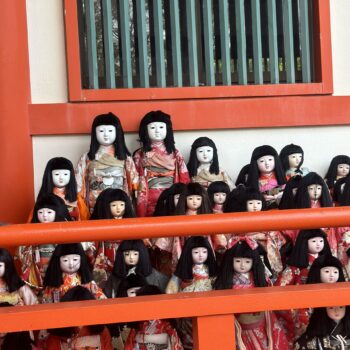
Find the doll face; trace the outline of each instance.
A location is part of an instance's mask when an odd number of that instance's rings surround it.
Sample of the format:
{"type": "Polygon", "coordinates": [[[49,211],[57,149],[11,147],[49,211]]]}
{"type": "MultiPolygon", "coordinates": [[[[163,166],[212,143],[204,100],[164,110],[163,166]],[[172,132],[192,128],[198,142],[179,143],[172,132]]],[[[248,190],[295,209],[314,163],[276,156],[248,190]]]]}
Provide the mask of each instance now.
{"type": "Polygon", "coordinates": [[[167,128],[166,123],[162,122],[152,122],[147,125],[147,129],[149,138],[151,141],[162,141],[166,138],[167,132],[167,128]]]}
{"type": "Polygon", "coordinates": [[[194,264],[202,264],[206,261],[208,256],[208,252],[207,248],[203,247],[197,247],[192,249],[192,260],[194,264]]]}
{"type": "Polygon", "coordinates": [[[52,177],[53,183],[56,187],[61,188],[67,186],[70,180],[70,175],[71,177],[70,171],[66,169],[56,169],[52,171],[52,177]]]}
{"type": "Polygon", "coordinates": [[[99,144],[105,146],[109,146],[113,144],[115,142],[116,138],[116,130],[115,126],[111,125],[100,125],[96,127],[96,137],[99,144]]]}
{"type": "Polygon", "coordinates": [[[254,212],[261,211],[262,207],[262,201],[260,200],[248,200],[246,204],[246,208],[248,212],[254,212]]]}
{"type": "Polygon", "coordinates": [[[226,200],[226,195],[227,197],[226,193],[222,192],[216,192],[218,193],[214,193],[213,199],[215,204],[224,204],[226,200]]]}
{"type": "Polygon", "coordinates": [[[186,197],[186,204],[188,209],[195,210],[199,209],[202,203],[202,196],[198,195],[191,195],[186,197]]]}
{"type": "Polygon", "coordinates": [[[212,147],[208,146],[201,146],[203,147],[198,147],[196,150],[196,154],[198,162],[201,164],[208,164],[212,162],[213,158],[214,151],[212,147]]]}
{"type": "Polygon", "coordinates": [[[234,258],[233,259],[233,268],[235,272],[240,273],[245,273],[249,272],[252,268],[253,263],[253,259],[252,258],[236,257],[234,258]]]}
{"type": "Polygon", "coordinates": [[[339,275],[339,269],[333,266],[328,266],[326,267],[321,268],[320,273],[320,279],[322,283],[334,283],[338,281],[339,275]]]}
{"type": "Polygon", "coordinates": [[[324,238],[320,237],[313,237],[315,238],[310,238],[308,241],[308,252],[311,254],[317,254],[321,252],[323,250],[324,246],[324,238]]]}
{"type": "Polygon", "coordinates": [[[263,174],[268,174],[272,172],[274,170],[275,166],[275,160],[273,156],[271,155],[268,155],[258,158],[257,163],[259,172],[263,174]]]}
{"type": "Polygon", "coordinates": [[[327,307],[326,310],[328,317],[337,323],[342,319],[344,318],[346,310],[346,307],[344,306],[338,306],[334,307],[327,307]]]}
{"type": "Polygon", "coordinates": [[[322,186],[317,184],[313,184],[309,186],[308,187],[308,193],[311,200],[317,200],[321,197],[322,193],[322,186]]]}
{"type": "Polygon", "coordinates": [[[142,287],[135,287],[127,289],[127,296],[130,297],[136,297],[136,292],[142,287]]]}
{"type": "Polygon", "coordinates": [[[288,157],[289,163],[289,167],[292,168],[298,168],[301,162],[303,157],[302,153],[293,153],[295,154],[290,154],[288,157]]]}
{"type": "Polygon", "coordinates": [[[139,252],[134,250],[130,250],[128,251],[124,251],[123,253],[124,257],[124,261],[126,265],[131,266],[135,266],[138,264],[139,260],[139,252]]]}
{"type": "Polygon", "coordinates": [[[62,271],[68,274],[72,274],[77,272],[80,268],[81,264],[81,259],[80,255],[76,254],[69,254],[60,257],[60,267],[62,271]]]}
{"type": "Polygon", "coordinates": [[[337,176],[342,177],[344,177],[348,175],[350,170],[350,165],[346,164],[339,164],[337,167],[337,176]]]}
{"type": "Polygon", "coordinates": [[[125,202],[123,201],[114,201],[110,203],[110,209],[111,213],[114,218],[120,218],[124,215],[125,211],[125,202]]]}
{"type": "Polygon", "coordinates": [[[55,220],[56,213],[53,209],[47,208],[42,208],[37,211],[37,216],[40,223],[47,223],[54,222],[55,220]]]}
{"type": "Polygon", "coordinates": [[[4,277],[5,273],[5,262],[0,262],[0,278],[4,277]]]}

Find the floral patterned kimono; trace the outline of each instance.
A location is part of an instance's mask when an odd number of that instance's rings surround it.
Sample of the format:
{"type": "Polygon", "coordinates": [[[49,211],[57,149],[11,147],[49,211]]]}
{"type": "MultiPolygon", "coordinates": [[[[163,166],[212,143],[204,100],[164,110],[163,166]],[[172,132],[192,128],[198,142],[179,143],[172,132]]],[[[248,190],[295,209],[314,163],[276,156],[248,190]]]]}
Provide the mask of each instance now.
{"type": "Polygon", "coordinates": [[[70,274],[63,273],[63,284],[58,287],[45,287],[43,294],[43,303],[55,303],[60,301],[60,300],[65,294],[68,290],[76,286],[81,285],[89,290],[95,297],[97,299],[106,299],[106,297],[102,291],[97,285],[95,281],[92,281],[86,284],[81,284],[81,279],[78,273],[70,274]]]}
{"type": "Polygon", "coordinates": [[[342,236],[338,244],[338,257],[344,267],[346,279],[347,281],[350,277],[350,259],[348,254],[350,253],[350,228],[348,227],[346,228],[342,228],[346,231],[342,234],[342,236]]]}
{"type": "Polygon", "coordinates": [[[166,148],[163,142],[152,143],[152,150],[145,153],[140,149],[135,152],[134,157],[136,168],[140,178],[139,187],[137,191],[137,217],[152,216],[159,196],[164,190],[168,188],[174,183],[181,182],[186,184],[189,183],[189,175],[183,157],[178,150],[170,154],[167,153],[166,148]]]}
{"type": "Polygon", "coordinates": [[[7,284],[1,279],[0,280],[0,301],[1,303],[6,302],[10,304],[15,306],[24,305],[31,305],[38,304],[38,302],[37,298],[32,291],[29,286],[25,284],[17,290],[12,292],[9,292],[7,284]]]}
{"type": "MultiPolygon", "coordinates": [[[[264,174],[259,177],[259,190],[262,194],[267,195],[275,195],[284,190],[285,185],[279,186],[274,172],[270,173],[272,174],[264,174]]],[[[271,209],[277,208],[278,204],[275,199],[272,200],[266,201],[267,206],[270,210],[271,209]]]]}
{"type": "Polygon", "coordinates": [[[234,183],[225,170],[220,169],[218,174],[214,174],[209,172],[209,169],[211,164],[206,164],[198,167],[197,171],[197,175],[191,178],[191,182],[200,184],[205,188],[207,189],[212,182],[217,181],[222,181],[226,183],[229,187],[231,191],[234,187],[234,183]]]}
{"type": "MultiPolygon", "coordinates": [[[[288,345],[288,341],[281,326],[278,321],[274,312],[269,311],[255,313],[239,314],[235,319],[236,341],[237,350],[287,350],[292,348],[288,345]]],[[[250,271],[249,273],[243,274],[234,273],[232,289],[241,289],[254,288],[253,274],[250,271]]]]}
{"type": "Polygon", "coordinates": [[[175,329],[171,326],[169,322],[165,320],[152,320],[148,321],[144,321],[139,324],[139,330],[132,329],[127,339],[124,349],[127,350],[183,350],[183,348],[180,340],[175,329]],[[161,344],[139,342],[136,340],[143,339],[145,335],[159,335],[161,334],[167,334],[167,338],[165,343],[161,344]]]}
{"type": "Polygon", "coordinates": [[[120,160],[115,157],[114,152],[114,146],[100,146],[94,160],[89,160],[87,153],[83,154],[78,163],[76,170],[76,179],[78,187],[78,192],[84,199],[91,213],[95,205],[96,200],[98,196],[104,189],[111,188],[122,189],[131,196],[132,192],[137,189],[138,183],[138,175],[132,157],[127,156],[126,160],[120,160]]]}

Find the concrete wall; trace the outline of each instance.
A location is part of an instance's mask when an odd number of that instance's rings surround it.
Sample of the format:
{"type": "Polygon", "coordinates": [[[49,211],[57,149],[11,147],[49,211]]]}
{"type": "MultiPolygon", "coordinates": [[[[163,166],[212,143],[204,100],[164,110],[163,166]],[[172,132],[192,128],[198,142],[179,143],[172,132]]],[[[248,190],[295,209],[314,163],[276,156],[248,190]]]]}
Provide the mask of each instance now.
{"type": "MultiPolygon", "coordinates": [[[[278,151],[286,144],[293,143],[301,145],[305,153],[305,166],[324,175],[332,157],[338,154],[349,154],[349,144],[350,126],[344,127],[316,127],[260,129],[192,132],[176,132],[176,138],[177,146],[187,160],[191,144],[197,137],[205,135],[212,138],[216,143],[219,153],[220,164],[235,179],[242,166],[249,162],[251,153],[256,146],[267,144],[274,146],[278,151]]],[[[62,0],[27,0],[27,7],[32,99],[32,103],[67,103],[67,87],[64,36],[64,22],[62,0]]],[[[348,17],[350,10],[350,0],[331,0],[331,7],[333,71],[334,81],[334,95],[350,95],[350,70],[348,65],[350,61],[350,49],[348,42],[350,35],[350,28],[348,17]]],[[[46,163],[50,158],[57,156],[69,157],[75,165],[81,154],[88,149],[89,141],[89,135],[81,135],[61,136],[47,136],[33,137],[33,145],[35,180],[35,189],[37,193],[46,163]]],[[[138,146],[136,134],[127,134],[127,143],[130,151],[134,151],[138,146]]]]}

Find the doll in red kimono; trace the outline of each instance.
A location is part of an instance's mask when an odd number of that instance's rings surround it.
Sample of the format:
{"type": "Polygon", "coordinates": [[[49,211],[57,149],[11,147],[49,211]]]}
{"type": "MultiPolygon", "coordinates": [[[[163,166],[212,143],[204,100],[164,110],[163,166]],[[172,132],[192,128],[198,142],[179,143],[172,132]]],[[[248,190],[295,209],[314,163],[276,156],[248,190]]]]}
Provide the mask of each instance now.
{"type": "MultiPolygon", "coordinates": [[[[175,329],[172,325],[170,321],[157,319],[155,320],[141,321],[134,325],[130,332],[125,344],[124,350],[182,350],[184,349],[182,345],[179,337],[175,329]]],[[[147,285],[135,291],[135,296],[141,296],[161,294],[161,291],[155,286],[147,285]]]]}
{"type": "MultiPolygon", "coordinates": [[[[168,284],[166,291],[167,294],[172,294],[180,292],[186,292],[209,291],[213,289],[213,285],[217,272],[217,268],[214,254],[207,238],[200,236],[194,236],[187,239],[183,248],[183,250],[175,271],[168,284]]],[[[192,320],[188,318],[182,318],[177,320],[177,328],[184,347],[184,349],[193,349],[192,328],[192,320]]]]}
{"type": "MultiPolygon", "coordinates": [[[[215,283],[216,289],[242,289],[258,287],[266,287],[271,284],[265,275],[265,268],[259,255],[258,248],[258,243],[253,239],[246,237],[236,237],[231,248],[226,251],[218,277],[215,283]]],[[[238,350],[287,350],[292,348],[289,346],[282,328],[273,312],[263,312],[240,314],[236,315],[235,323],[236,333],[236,346],[238,350]]]]}
{"type": "Polygon", "coordinates": [[[276,151],[272,146],[264,145],[254,149],[251,159],[247,181],[247,186],[257,189],[263,194],[266,201],[268,209],[272,209],[277,208],[282,195],[286,180],[284,171],[280,160],[276,151]]]}
{"type": "MultiPolygon", "coordinates": [[[[21,277],[26,283],[35,288],[41,289],[43,285],[43,279],[51,256],[55,248],[55,244],[42,244],[34,246],[19,246],[17,252],[17,256],[21,264],[21,270],[22,272],[21,277]]],[[[33,211],[33,215],[30,223],[43,223],[73,221],[63,200],[59,197],[52,193],[47,194],[43,195],[36,202],[33,211]]]]}
{"type": "Polygon", "coordinates": [[[187,165],[189,173],[191,178],[191,182],[196,182],[200,184],[206,189],[212,182],[217,181],[222,181],[226,183],[230,188],[230,190],[233,189],[234,185],[232,180],[227,173],[227,172],[219,167],[218,157],[217,150],[215,143],[210,138],[206,137],[200,137],[193,142],[191,149],[189,161],[187,165]]]}
{"type": "MultiPolygon", "coordinates": [[[[106,326],[102,325],[92,325],[88,326],[71,327],[49,330],[49,336],[46,344],[46,348],[52,350],[60,350],[64,349],[81,350],[97,349],[100,350],[113,350],[111,337],[106,326]]],[[[79,285],[74,287],[73,287],[62,297],[61,302],[83,301],[94,300],[96,299],[96,295],[86,288],[79,285]]]]}
{"type": "Polygon", "coordinates": [[[325,176],[325,180],[328,187],[332,195],[332,193],[335,182],[341,178],[347,177],[349,175],[350,169],[350,157],[345,155],[336,155],[332,160],[325,176]]]}
{"type": "Polygon", "coordinates": [[[0,303],[8,303],[15,306],[18,305],[31,305],[39,303],[36,296],[31,289],[19,276],[16,270],[15,266],[14,261],[8,250],[0,247],[0,303]]]}
{"type": "Polygon", "coordinates": [[[57,157],[49,160],[45,169],[42,181],[42,185],[37,198],[39,198],[48,193],[53,193],[63,199],[71,216],[73,221],[86,220],[89,218],[89,211],[81,195],[77,193],[77,185],[73,166],[70,160],[62,157],[57,157]]]}
{"type": "Polygon", "coordinates": [[[97,197],[104,189],[111,188],[116,188],[124,190],[130,197],[137,188],[139,180],[135,165],[125,143],[123,128],[117,116],[112,113],[97,115],[93,122],[91,130],[91,141],[89,151],[83,154],[79,161],[75,172],[78,186],[78,192],[84,199],[89,209],[90,213],[93,211],[97,197]]]}
{"type": "Polygon", "coordinates": [[[304,151],[300,146],[292,144],[284,146],[281,151],[279,157],[281,161],[283,168],[285,172],[286,178],[288,180],[296,175],[304,176],[309,173],[309,169],[302,167],[304,160],[304,151]]]}
{"type": "MultiPolygon", "coordinates": [[[[114,219],[118,220],[124,218],[132,218],[136,216],[129,196],[122,190],[109,188],[100,193],[98,198],[92,215],[90,220],[109,219],[114,219]]],[[[94,280],[103,288],[104,284],[112,272],[115,260],[117,250],[122,240],[118,240],[116,241],[101,241],[97,243],[97,252],[94,264],[93,273],[94,280]]]]}
{"type": "Polygon", "coordinates": [[[76,286],[81,285],[89,290],[94,295],[96,299],[106,299],[106,297],[93,279],[83,247],[80,243],[71,243],[69,244],[61,244],[57,245],[49,263],[44,280],[43,303],[53,303],[60,302],[62,298],[67,292],[70,289],[76,286]]]}
{"type": "Polygon", "coordinates": [[[133,157],[140,180],[137,192],[137,216],[141,217],[153,215],[157,201],[161,193],[175,183],[180,182],[187,184],[190,180],[186,165],[182,156],[179,151],[175,148],[175,144],[171,120],[169,115],[161,111],[151,111],[145,115],[141,121],[139,131],[139,136],[142,147],[135,152],[133,157]]]}

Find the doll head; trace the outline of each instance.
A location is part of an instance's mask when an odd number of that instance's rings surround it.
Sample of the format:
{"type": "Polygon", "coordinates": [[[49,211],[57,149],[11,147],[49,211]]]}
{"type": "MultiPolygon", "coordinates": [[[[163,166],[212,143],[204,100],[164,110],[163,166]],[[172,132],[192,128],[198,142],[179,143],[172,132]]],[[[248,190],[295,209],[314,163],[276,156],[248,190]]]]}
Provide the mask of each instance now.
{"type": "Polygon", "coordinates": [[[294,209],[295,207],[295,196],[298,188],[302,179],[302,175],[294,175],[296,176],[290,178],[287,182],[282,195],[280,203],[278,208],[281,209],[294,209]]]}
{"type": "Polygon", "coordinates": [[[175,211],[180,195],[186,188],[186,184],[179,182],[175,183],[170,187],[162,192],[158,199],[153,216],[165,216],[174,215],[175,211]]]}
{"type": "Polygon", "coordinates": [[[191,147],[190,157],[187,166],[190,176],[192,177],[197,175],[197,170],[200,165],[208,163],[211,164],[209,169],[210,173],[215,174],[219,174],[219,165],[218,160],[217,149],[215,144],[210,138],[206,137],[201,137],[196,139],[193,143],[191,147]]]}
{"type": "Polygon", "coordinates": [[[6,284],[9,291],[11,293],[17,290],[24,285],[24,283],[19,276],[15,267],[14,261],[8,250],[4,248],[0,248],[0,280],[2,279],[6,284]]]}
{"type": "Polygon", "coordinates": [[[327,239],[327,235],[320,229],[311,229],[307,230],[301,230],[298,235],[294,246],[290,256],[287,262],[288,265],[297,267],[304,268],[308,267],[309,263],[309,254],[317,254],[319,256],[327,254],[331,254],[329,244],[327,239]]]}
{"type": "Polygon", "coordinates": [[[130,269],[135,268],[134,272],[142,276],[146,277],[152,273],[152,268],[148,251],[144,244],[142,240],[124,240],[117,249],[115,263],[113,269],[113,274],[118,277],[125,278],[128,274],[130,269]]]}
{"type": "Polygon", "coordinates": [[[311,201],[319,201],[322,207],[332,207],[332,200],[330,196],[329,191],[326,184],[320,175],[314,172],[311,172],[304,176],[301,180],[295,196],[295,207],[299,209],[304,208],[311,208],[311,201]]]}
{"type": "Polygon", "coordinates": [[[207,190],[208,195],[212,208],[215,204],[224,205],[228,196],[230,192],[230,188],[229,187],[225,182],[221,181],[213,181],[209,186],[207,190]]]}
{"type": "Polygon", "coordinates": [[[185,215],[188,210],[196,211],[197,214],[205,214],[212,213],[212,211],[209,199],[207,192],[200,184],[196,183],[189,183],[186,187],[185,191],[180,194],[179,200],[175,212],[178,215],[185,215]]]}
{"type": "Polygon", "coordinates": [[[240,171],[238,175],[237,179],[235,183],[235,187],[236,186],[242,185],[247,186],[247,180],[249,171],[250,163],[248,164],[246,164],[240,171]]]}
{"type": "Polygon", "coordinates": [[[190,280],[193,278],[192,269],[197,260],[197,264],[205,264],[208,268],[209,272],[209,276],[212,277],[216,275],[217,269],[215,258],[212,247],[210,245],[207,238],[202,236],[192,236],[186,240],[174,274],[178,277],[183,280],[190,280]]]}
{"type": "MultiPolygon", "coordinates": [[[[152,111],[146,114],[142,119],[140,123],[139,130],[139,138],[142,144],[142,148],[144,152],[149,152],[153,148],[151,147],[152,141],[149,132],[153,132],[158,134],[160,136],[154,135],[154,142],[158,138],[162,138],[164,135],[164,129],[159,130],[157,133],[155,128],[154,131],[151,131],[151,125],[149,128],[148,125],[154,123],[164,123],[166,128],[165,136],[163,140],[158,140],[164,142],[168,154],[175,152],[175,144],[173,132],[172,123],[169,115],[159,110],[157,111],[152,111]]],[[[158,124],[158,128],[160,125],[158,124]]],[[[157,125],[153,125],[154,127],[157,125]]]]}
{"type": "Polygon", "coordinates": [[[289,144],[284,147],[281,151],[279,157],[280,159],[285,172],[290,169],[295,169],[298,171],[301,167],[303,163],[304,159],[304,154],[303,150],[300,146],[292,144],[289,144]]]}
{"type": "Polygon", "coordinates": [[[64,202],[61,198],[57,196],[52,193],[47,193],[38,198],[34,207],[33,211],[33,215],[31,223],[42,223],[53,222],[72,221],[70,215],[66,206],[64,202]]]}
{"type": "Polygon", "coordinates": [[[265,275],[265,268],[259,254],[257,242],[252,239],[243,237],[241,238],[237,237],[233,244],[233,246],[225,252],[221,266],[221,270],[216,281],[216,289],[232,289],[233,277],[235,273],[245,273],[252,272],[255,287],[262,287],[267,286],[265,275]]]}
{"type": "Polygon", "coordinates": [[[147,282],[143,276],[136,274],[132,273],[123,279],[120,283],[117,294],[117,297],[135,297],[136,295],[137,290],[146,285],[147,285],[147,282]]]}
{"type": "Polygon", "coordinates": [[[274,171],[278,185],[283,185],[286,181],[285,176],[281,162],[275,149],[269,145],[266,145],[255,148],[252,154],[249,170],[248,176],[247,183],[249,187],[259,188],[258,180],[260,175],[268,174],[274,171]]]}
{"type": "Polygon", "coordinates": [[[125,143],[124,134],[122,126],[118,117],[113,114],[114,113],[109,112],[108,114],[103,114],[96,116],[92,124],[91,131],[91,139],[90,148],[88,154],[88,158],[93,161],[98,150],[101,145],[106,146],[113,145],[115,150],[115,156],[120,160],[125,160],[130,153],[127,148],[125,143]]]}
{"type": "Polygon", "coordinates": [[[330,335],[334,328],[337,323],[341,322],[343,326],[341,331],[341,335],[346,336],[350,336],[350,306],[336,306],[338,307],[315,308],[310,318],[309,324],[305,333],[309,338],[317,337],[322,338],[330,335]]]}
{"type": "Polygon", "coordinates": [[[45,276],[43,283],[44,287],[58,287],[63,284],[63,279],[62,277],[63,273],[69,274],[78,273],[81,278],[81,283],[84,284],[88,283],[92,281],[92,276],[85,253],[83,247],[80,243],[70,243],[68,244],[61,244],[57,245],[50,260],[45,276]]]}
{"type": "Polygon", "coordinates": [[[60,157],[56,157],[49,160],[46,166],[43,177],[42,181],[42,185],[38,195],[38,198],[48,193],[52,193],[55,187],[61,188],[65,187],[65,198],[71,202],[76,201],[77,195],[77,185],[74,173],[74,169],[71,161],[66,158],[60,157]]]}
{"type": "Polygon", "coordinates": [[[340,177],[344,177],[349,175],[350,163],[350,157],[349,157],[345,155],[336,155],[332,160],[325,176],[328,188],[333,188],[335,181],[340,177]]]}
{"type": "Polygon", "coordinates": [[[345,280],[343,271],[343,267],[340,261],[335,257],[331,255],[322,255],[314,260],[314,261],[310,268],[306,284],[327,283],[344,282],[345,280]]]}
{"type": "Polygon", "coordinates": [[[135,215],[132,204],[130,198],[123,190],[119,189],[113,189],[109,188],[101,192],[97,199],[92,217],[90,219],[94,220],[99,219],[127,218],[135,217],[135,215]]]}

